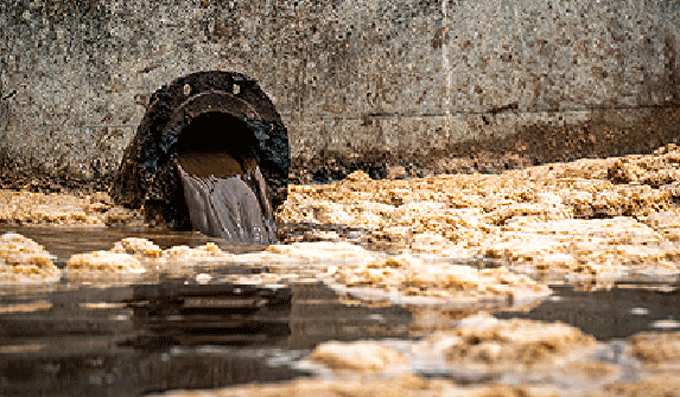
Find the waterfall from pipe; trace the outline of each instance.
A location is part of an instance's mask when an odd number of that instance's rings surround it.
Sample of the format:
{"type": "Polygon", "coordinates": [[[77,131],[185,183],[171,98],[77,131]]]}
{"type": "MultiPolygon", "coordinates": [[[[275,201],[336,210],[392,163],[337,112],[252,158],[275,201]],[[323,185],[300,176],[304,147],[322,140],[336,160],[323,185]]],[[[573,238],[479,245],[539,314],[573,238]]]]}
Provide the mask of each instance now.
{"type": "Polygon", "coordinates": [[[235,157],[226,152],[188,152],[180,153],[177,163],[178,172],[183,186],[185,199],[193,228],[209,236],[220,237],[232,241],[266,244],[276,243],[276,226],[271,201],[266,182],[255,159],[235,157]]]}

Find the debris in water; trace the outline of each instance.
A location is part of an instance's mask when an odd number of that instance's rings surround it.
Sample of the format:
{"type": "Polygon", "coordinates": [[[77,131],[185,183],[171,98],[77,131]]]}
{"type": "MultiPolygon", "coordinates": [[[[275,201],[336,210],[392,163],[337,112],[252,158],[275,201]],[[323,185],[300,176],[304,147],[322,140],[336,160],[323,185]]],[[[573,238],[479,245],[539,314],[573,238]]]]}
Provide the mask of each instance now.
{"type": "Polygon", "coordinates": [[[485,300],[494,299],[520,301],[541,298],[550,295],[551,291],[547,285],[539,283],[524,275],[515,274],[505,268],[479,269],[466,265],[429,261],[410,256],[381,258],[371,262],[353,262],[340,266],[329,266],[322,277],[332,286],[340,286],[339,290],[357,296],[373,300],[388,299],[393,302],[406,303],[446,302],[458,305],[466,305],[476,300],[485,300]],[[422,297],[433,298],[428,300],[422,297]]]}
{"type": "Polygon", "coordinates": [[[584,159],[568,163],[549,164],[492,175],[443,175],[436,177],[401,180],[372,180],[359,170],[341,182],[323,185],[290,186],[288,199],[277,213],[277,221],[286,223],[335,224],[347,228],[369,230],[361,242],[380,247],[383,243],[406,254],[463,260],[482,258],[498,262],[529,275],[547,275],[569,281],[614,279],[625,276],[668,276],[680,273],[680,184],[680,171],[677,167],[680,151],[676,145],[668,145],[651,154],[605,159],[584,159]]]}
{"type": "Polygon", "coordinates": [[[56,267],[52,261],[49,253],[42,246],[30,239],[15,233],[5,233],[0,238],[0,283],[49,282],[58,281],[61,275],[61,271],[56,267]]]}
{"type": "Polygon", "coordinates": [[[95,251],[90,253],[75,254],[68,260],[66,269],[70,273],[68,274],[86,272],[98,273],[129,274],[131,275],[143,273],[147,270],[141,264],[139,260],[132,255],[124,253],[120,253],[107,251],[95,251]]]}

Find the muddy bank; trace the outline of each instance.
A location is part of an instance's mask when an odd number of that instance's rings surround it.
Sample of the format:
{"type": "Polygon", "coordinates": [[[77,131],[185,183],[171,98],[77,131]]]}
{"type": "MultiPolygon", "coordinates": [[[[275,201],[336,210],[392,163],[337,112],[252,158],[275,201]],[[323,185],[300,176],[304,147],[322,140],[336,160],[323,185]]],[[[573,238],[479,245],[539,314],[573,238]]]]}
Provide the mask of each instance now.
{"type": "Polygon", "coordinates": [[[25,191],[45,193],[85,193],[104,192],[108,191],[112,181],[112,176],[104,176],[95,178],[81,179],[75,178],[65,173],[61,175],[55,175],[39,170],[33,170],[30,172],[8,169],[0,170],[0,189],[6,189],[18,191],[25,191]]]}

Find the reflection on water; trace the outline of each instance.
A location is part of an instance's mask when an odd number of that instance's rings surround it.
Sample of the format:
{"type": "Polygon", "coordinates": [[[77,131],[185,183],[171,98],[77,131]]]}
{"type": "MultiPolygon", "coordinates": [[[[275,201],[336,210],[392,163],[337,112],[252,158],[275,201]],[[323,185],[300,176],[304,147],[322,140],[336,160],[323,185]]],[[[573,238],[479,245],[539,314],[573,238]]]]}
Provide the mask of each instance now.
{"type": "Polygon", "coordinates": [[[188,346],[210,345],[263,346],[285,344],[291,334],[290,325],[290,315],[292,303],[292,292],[290,287],[270,288],[262,288],[249,285],[216,284],[206,285],[186,284],[180,280],[163,280],[160,284],[150,285],[139,285],[134,287],[129,305],[133,310],[133,319],[134,327],[137,331],[134,339],[126,341],[127,344],[143,349],[177,345],[188,346]]]}
{"type": "Polygon", "coordinates": [[[352,340],[365,338],[408,337],[409,310],[397,307],[377,308],[344,305],[333,293],[321,284],[300,284],[287,287],[265,288],[250,285],[218,284],[197,284],[195,280],[165,279],[158,284],[103,288],[82,287],[74,288],[61,284],[49,290],[30,287],[18,287],[0,296],[0,308],[19,308],[30,302],[42,302],[42,306],[27,310],[0,310],[0,395],[67,394],[71,396],[116,395],[131,395],[174,388],[206,388],[246,382],[290,379],[304,374],[285,364],[303,356],[318,343],[327,340],[352,340]]]}
{"type": "MultiPolygon", "coordinates": [[[[7,287],[0,296],[0,389],[3,395],[67,394],[72,396],[133,395],[176,388],[209,388],[247,382],[284,380],[307,375],[294,365],[319,343],[330,340],[382,339],[386,338],[409,339],[421,336],[427,310],[433,312],[436,308],[408,308],[396,306],[368,307],[337,296],[320,282],[264,287],[217,282],[199,283],[193,278],[165,278],[158,283],[104,288],[61,284],[48,288],[37,286],[7,287]]],[[[622,338],[651,328],[657,319],[680,318],[680,295],[676,285],[670,286],[621,284],[607,291],[579,292],[567,287],[556,287],[557,298],[547,300],[526,312],[497,312],[499,318],[524,317],[541,320],[559,320],[576,326],[600,339],[622,338]]],[[[467,314],[456,312],[448,327],[467,314]]],[[[443,312],[431,317],[433,322],[442,321],[443,312]]]]}
{"type": "Polygon", "coordinates": [[[556,294],[553,298],[544,300],[541,304],[527,312],[500,312],[495,315],[500,318],[511,318],[516,317],[547,321],[560,321],[578,327],[584,332],[604,341],[619,338],[624,338],[643,331],[653,331],[658,321],[671,320],[680,320],[680,282],[676,281],[671,283],[629,281],[615,283],[611,289],[588,292],[576,290],[568,286],[552,286],[556,294]]]}
{"type": "MultiPolygon", "coordinates": [[[[425,336],[436,330],[451,329],[457,321],[481,310],[492,310],[500,318],[520,317],[546,321],[561,321],[575,326],[601,340],[626,337],[642,331],[652,331],[657,324],[676,324],[680,317],[680,282],[615,282],[610,289],[585,293],[566,286],[553,286],[555,295],[522,310],[496,305],[489,307],[420,307],[391,305],[373,306],[345,297],[341,297],[321,283],[311,282],[264,286],[226,282],[224,274],[264,271],[262,265],[240,267],[207,267],[196,269],[211,275],[202,279],[195,276],[163,276],[147,283],[103,288],[64,281],[50,285],[4,286],[0,291],[0,395],[61,395],[78,396],[133,395],[178,388],[210,388],[242,383],[279,381],[308,375],[296,363],[319,343],[331,340],[391,339],[408,340],[425,336]]],[[[256,248],[204,237],[198,233],[112,229],[14,227],[1,230],[13,230],[36,240],[64,262],[74,253],[100,249],[110,249],[116,241],[129,236],[149,238],[163,248],[180,244],[199,245],[216,240],[226,250],[241,251],[256,248]]],[[[434,366],[415,371],[427,376],[443,376],[447,369],[434,366]]]]}

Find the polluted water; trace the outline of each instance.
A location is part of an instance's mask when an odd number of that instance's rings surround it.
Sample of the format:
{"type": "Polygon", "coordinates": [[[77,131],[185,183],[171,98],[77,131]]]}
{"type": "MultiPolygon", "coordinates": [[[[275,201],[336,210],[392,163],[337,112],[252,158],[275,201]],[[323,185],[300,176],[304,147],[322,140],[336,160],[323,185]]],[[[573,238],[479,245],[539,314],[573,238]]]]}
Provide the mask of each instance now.
{"type": "Polygon", "coordinates": [[[266,183],[255,160],[239,158],[238,160],[225,152],[190,152],[179,155],[177,167],[183,186],[185,200],[189,211],[192,227],[209,236],[220,237],[227,240],[263,244],[270,244],[276,242],[274,215],[266,183]]]}
{"type": "MultiPolygon", "coordinates": [[[[677,396],[680,389],[680,185],[680,148],[669,146],[649,155],[545,165],[494,175],[446,175],[398,180],[375,180],[358,171],[341,181],[322,185],[290,185],[287,201],[275,211],[280,242],[248,252],[234,252],[235,243],[195,232],[140,228],[140,213],[122,211],[103,194],[78,197],[0,191],[0,276],[0,395],[108,396],[112,395],[219,396],[677,396]]],[[[255,172],[255,164],[233,154],[203,162],[233,173],[191,169],[191,161],[179,160],[184,173],[215,181],[255,172]]],[[[257,189],[240,177],[252,192],[251,203],[261,207],[257,189]]]]}

